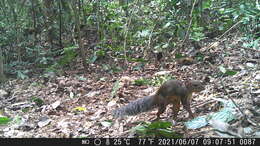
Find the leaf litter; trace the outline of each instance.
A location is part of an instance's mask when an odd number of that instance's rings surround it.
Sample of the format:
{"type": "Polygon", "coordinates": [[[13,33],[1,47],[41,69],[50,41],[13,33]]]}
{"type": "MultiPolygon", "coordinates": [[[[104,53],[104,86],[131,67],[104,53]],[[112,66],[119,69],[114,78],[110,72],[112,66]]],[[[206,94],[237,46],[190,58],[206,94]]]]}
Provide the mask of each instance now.
{"type": "Polygon", "coordinates": [[[259,69],[259,58],[253,50],[248,50],[239,47],[241,43],[238,38],[233,38],[227,47],[220,44],[208,50],[201,50],[204,55],[204,60],[200,61],[196,60],[196,56],[191,56],[194,58],[191,63],[182,63],[174,59],[172,54],[166,54],[164,60],[164,65],[158,67],[152,63],[147,63],[142,67],[132,70],[138,64],[133,62],[128,63],[128,69],[117,73],[111,74],[107,72],[100,72],[98,65],[93,72],[78,75],[70,74],[67,76],[56,76],[46,82],[43,77],[34,77],[22,80],[14,79],[1,86],[0,93],[0,117],[5,117],[9,119],[8,123],[0,126],[0,136],[3,137],[109,137],[132,137],[137,136],[131,129],[143,121],[151,121],[155,118],[156,110],[134,116],[125,117],[124,119],[114,119],[111,114],[114,109],[122,106],[138,98],[154,93],[159,86],[161,80],[159,79],[152,83],[135,85],[134,81],[141,78],[149,80],[157,76],[163,76],[170,75],[175,78],[181,80],[198,79],[202,80],[205,76],[209,82],[206,86],[206,89],[200,93],[195,95],[191,105],[193,110],[197,114],[197,118],[192,120],[187,118],[188,113],[182,109],[179,113],[177,121],[173,122],[171,116],[171,111],[168,106],[161,119],[165,121],[170,121],[174,123],[171,128],[175,131],[181,132],[186,137],[241,137],[260,137],[259,122],[260,124],[259,93],[260,72],[259,69]],[[250,120],[242,120],[243,116],[236,107],[230,107],[231,111],[226,109],[227,107],[220,102],[223,100],[230,100],[227,96],[231,96],[239,107],[249,115],[250,120]],[[189,128],[185,123],[194,121],[193,129],[185,130],[189,128]],[[42,104],[36,104],[33,99],[43,100],[42,104]],[[211,115],[211,118],[202,118],[209,115],[211,115]],[[202,121],[207,124],[198,125],[202,121]],[[221,81],[224,83],[225,87],[221,86],[221,81]],[[226,55],[222,56],[224,50],[226,55]]]}

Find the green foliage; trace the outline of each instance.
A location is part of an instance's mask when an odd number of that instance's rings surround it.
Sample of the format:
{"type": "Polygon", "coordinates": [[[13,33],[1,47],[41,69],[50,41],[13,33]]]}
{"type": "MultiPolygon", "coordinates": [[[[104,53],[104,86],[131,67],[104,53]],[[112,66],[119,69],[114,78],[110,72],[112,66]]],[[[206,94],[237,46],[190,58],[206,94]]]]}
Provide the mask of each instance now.
{"type": "Polygon", "coordinates": [[[185,57],[185,55],[178,53],[176,53],[175,56],[176,59],[179,59],[185,57]]]}
{"type": "Polygon", "coordinates": [[[102,49],[95,51],[93,55],[88,61],[89,63],[93,63],[99,59],[104,58],[106,55],[106,51],[102,49]]]}
{"type": "Polygon", "coordinates": [[[22,112],[26,113],[29,112],[30,108],[24,108],[23,107],[22,112]]]}
{"type": "Polygon", "coordinates": [[[59,65],[63,66],[67,65],[73,61],[77,55],[76,50],[75,52],[76,46],[73,46],[71,47],[64,48],[63,52],[62,53],[63,56],[62,56],[58,62],[59,65]]]}
{"type": "Polygon", "coordinates": [[[6,124],[12,120],[7,117],[0,117],[0,125],[2,125],[6,124]]]}
{"type": "MultiPolygon", "coordinates": [[[[139,62],[144,63],[149,62],[143,58],[136,58],[126,57],[127,60],[133,62],[139,62]]],[[[124,58],[125,60],[125,57],[121,57],[124,58]]]]}
{"type": "MultiPolygon", "coordinates": [[[[82,26],[87,26],[81,29],[84,48],[79,49],[85,49],[96,41],[100,47],[94,48],[93,55],[87,57],[89,63],[93,63],[110,55],[116,58],[124,59],[130,61],[146,63],[148,61],[142,58],[142,54],[148,53],[154,51],[161,51],[174,48],[179,41],[183,40],[188,28],[191,23],[188,39],[196,41],[200,41],[208,37],[211,38],[207,34],[216,34],[216,36],[223,33],[237,23],[240,22],[236,29],[246,35],[248,40],[243,46],[259,49],[260,21],[260,13],[259,6],[254,1],[242,0],[233,0],[235,1],[225,0],[221,1],[215,0],[205,0],[197,1],[194,10],[191,15],[192,1],[174,0],[159,0],[141,1],[137,0],[119,1],[82,1],[82,10],[78,13],[75,12],[75,1],[61,1],[61,5],[62,15],[58,15],[59,5],[60,1],[51,1],[52,5],[47,5],[42,1],[28,1],[28,3],[19,2],[15,3],[5,0],[0,5],[2,9],[0,17],[0,45],[2,50],[5,63],[7,67],[6,72],[24,79],[29,76],[23,67],[17,66],[18,62],[27,62],[24,66],[34,63],[37,67],[52,71],[57,70],[70,64],[78,55],[75,50],[75,46],[77,38],[75,27],[75,15],[79,15],[82,26]],[[64,49],[57,49],[58,45],[60,41],[58,36],[61,31],[61,42],[64,49]],[[58,22],[61,17],[61,24],[58,22]]],[[[117,70],[117,68],[107,66],[108,70],[112,69],[117,70]]]]}
{"type": "Polygon", "coordinates": [[[27,62],[13,62],[9,64],[6,64],[5,66],[6,70],[5,70],[7,74],[15,76],[17,78],[21,79],[25,79],[29,78],[29,74],[31,71],[31,70],[26,68],[28,67],[26,66],[31,65],[27,62]]]}
{"type": "Polygon", "coordinates": [[[56,62],[54,64],[45,69],[45,72],[56,72],[54,73],[59,72],[60,65],[56,62]]]}
{"type": "Polygon", "coordinates": [[[37,106],[42,106],[44,103],[45,102],[41,99],[37,97],[31,97],[31,101],[35,103],[36,103],[37,106]]]}
{"type": "Polygon", "coordinates": [[[195,57],[197,59],[195,60],[202,61],[204,59],[205,55],[201,53],[197,53],[195,57]]]}
{"type": "Polygon", "coordinates": [[[156,137],[173,138],[182,138],[183,136],[171,130],[172,123],[171,122],[159,121],[154,121],[156,122],[149,123],[145,123],[141,125],[135,126],[137,127],[132,128],[132,132],[133,131],[140,135],[140,137],[156,137]]]}
{"type": "Polygon", "coordinates": [[[248,48],[253,48],[257,50],[260,50],[260,44],[259,46],[260,43],[259,42],[260,38],[255,40],[251,39],[248,37],[244,37],[243,42],[243,47],[248,48]]]}
{"type": "Polygon", "coordinates": [[[42,56],[44,57],[39,57],[36,61],[38,64],[37,63],[38,67],[42,68],[46,68],[47,67],[54,62],[54,59],[52,57],[48,57],[42,56]]]}
{"type": "Polygon", "coordinates": [[[17,77],[21,79],[25,79],[30,78],[25,74],[29,72],[28,70],[24,70],[22,71],[18,70],[17,73],[17,77]]]}
{"type": "Polygon", "coordinates": [[[231,76],[235,75],[237,72],[229,69],[224,68],[223,66],[219,66],[219,70],[220,70],[222,74],[226,75],[231,76]]]}
{"type": "Polygon", "coordinates": [[[198,41],[202,40],[206,38],[203,32],[203,27],[194,27],[192,32],[191,35],[191,39],[197,41],[198,41]]]}
{"type": "Polygon", "coordinates": [[[134,84],[138,86],[146,85],[150,84],[150,80],[142,78],[134,80],[134,84]]]}

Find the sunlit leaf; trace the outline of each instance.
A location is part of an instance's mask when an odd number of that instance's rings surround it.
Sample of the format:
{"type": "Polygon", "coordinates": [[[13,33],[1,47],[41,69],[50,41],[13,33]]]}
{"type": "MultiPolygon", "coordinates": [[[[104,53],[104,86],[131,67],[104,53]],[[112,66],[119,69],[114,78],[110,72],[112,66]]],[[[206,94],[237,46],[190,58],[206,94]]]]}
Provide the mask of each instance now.
{"type": "Polygon", "coordinates": [[[73,111],[86,111],[86,108],[84,107],[77,107],[73,108],[73,111]]]}
{"type": "Polygon", "coordinates": [[[0,125],[6,124],[12,120],[7,117],[0,117],[0,125]]]}

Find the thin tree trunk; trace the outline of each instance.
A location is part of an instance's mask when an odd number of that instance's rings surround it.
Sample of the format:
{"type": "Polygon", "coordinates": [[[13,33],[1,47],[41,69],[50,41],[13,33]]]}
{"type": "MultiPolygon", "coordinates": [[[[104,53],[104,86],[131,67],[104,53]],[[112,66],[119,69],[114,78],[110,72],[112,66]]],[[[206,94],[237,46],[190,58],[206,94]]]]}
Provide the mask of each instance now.
{"type": "Polygon", "coordinates": [[[5,75],[4,74],[4,66],[2,53],[2,49],[0,49],[0,83],[4,82],[6,79],[5,75]]]}

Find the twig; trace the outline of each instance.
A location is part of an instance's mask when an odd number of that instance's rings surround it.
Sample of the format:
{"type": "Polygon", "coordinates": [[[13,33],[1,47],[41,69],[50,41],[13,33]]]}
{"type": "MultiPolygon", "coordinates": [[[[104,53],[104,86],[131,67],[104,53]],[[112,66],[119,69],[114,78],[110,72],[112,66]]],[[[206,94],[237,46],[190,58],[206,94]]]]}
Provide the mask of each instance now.
{"type": "Polygon", "coordinates": [[[231,27],[220,36],[217,38],[219,40],[221,38],[235,27],[243,21],[239,21],[231,27]]]}

